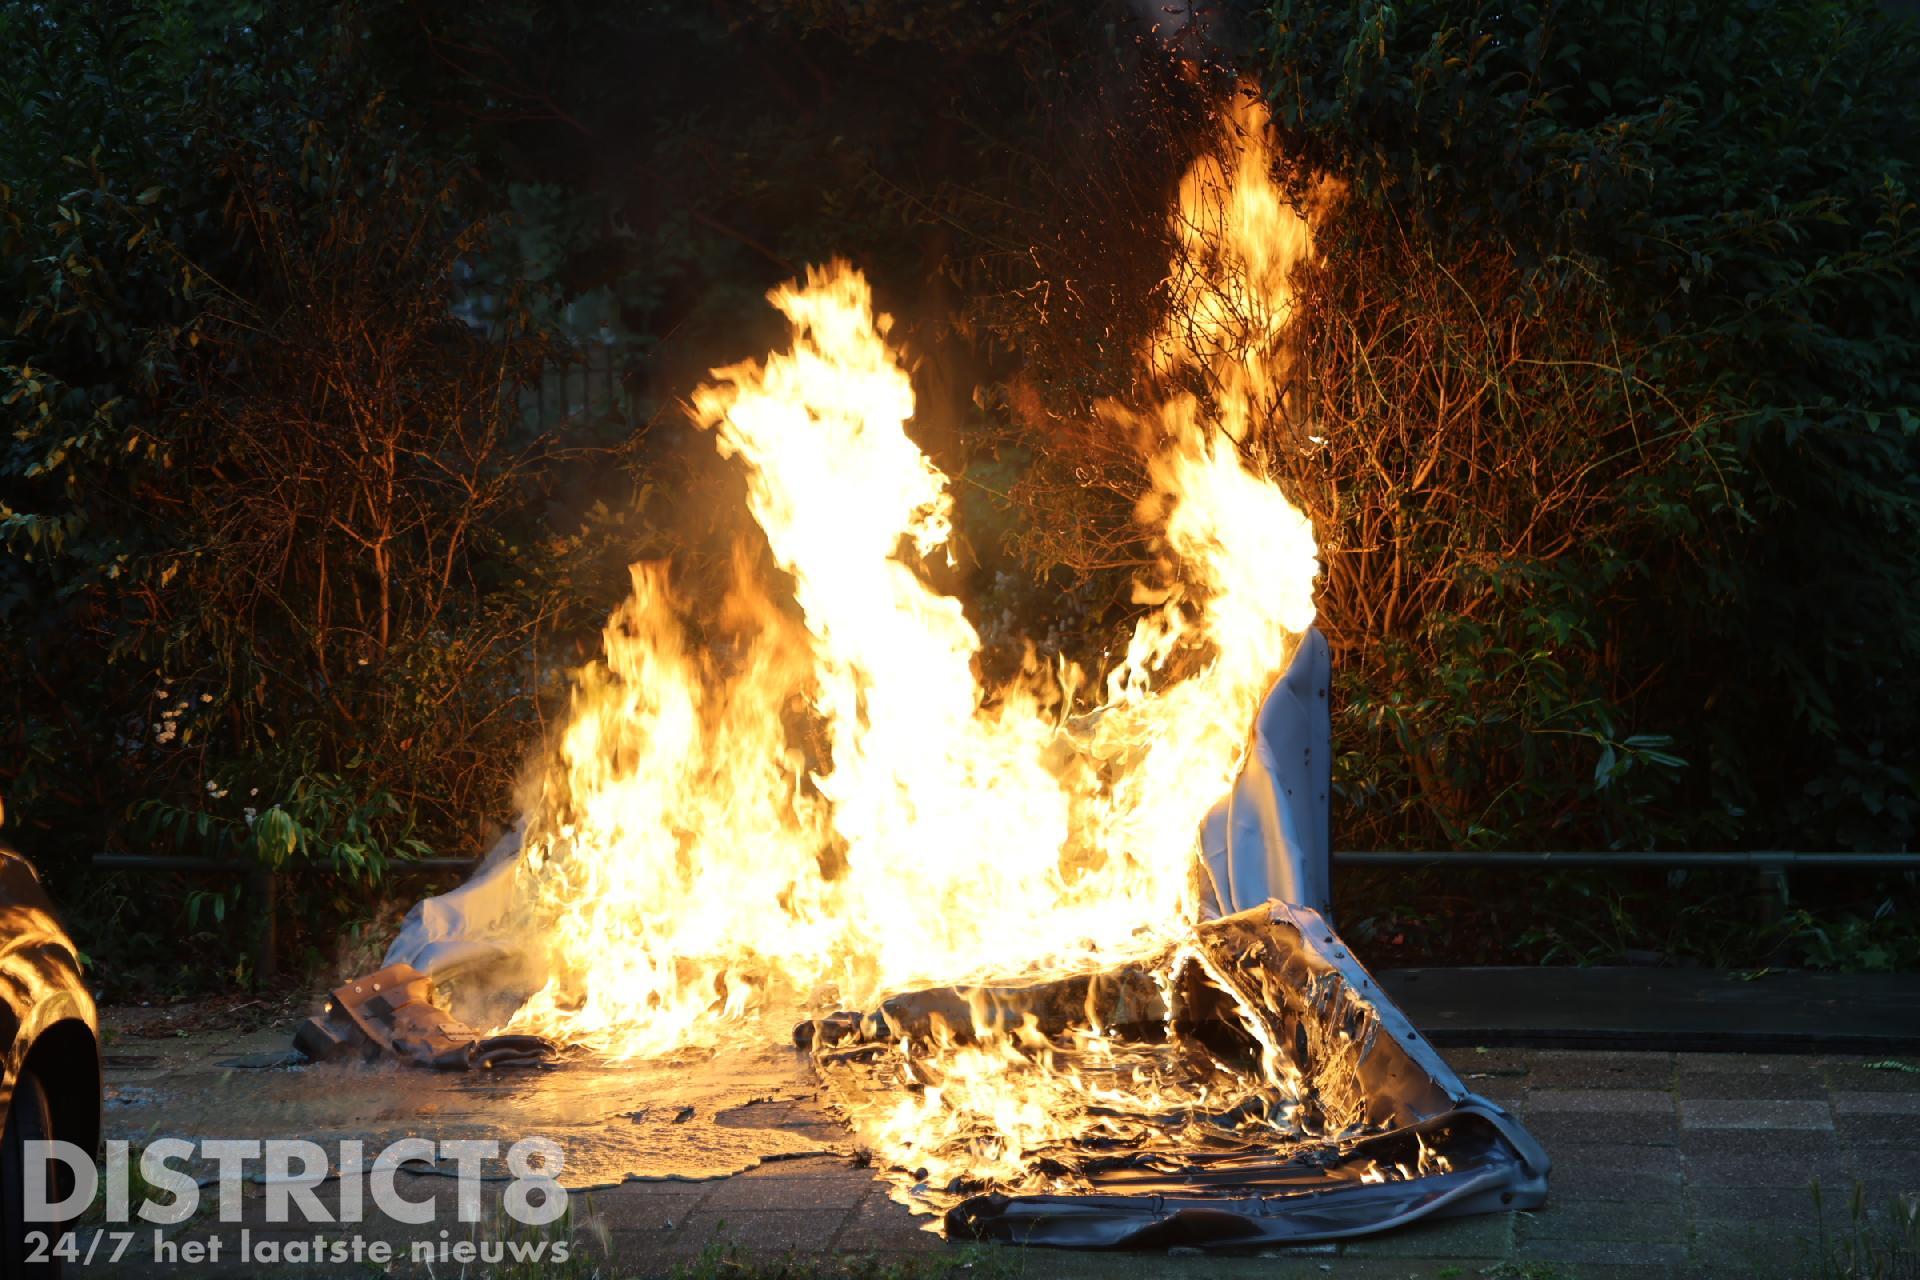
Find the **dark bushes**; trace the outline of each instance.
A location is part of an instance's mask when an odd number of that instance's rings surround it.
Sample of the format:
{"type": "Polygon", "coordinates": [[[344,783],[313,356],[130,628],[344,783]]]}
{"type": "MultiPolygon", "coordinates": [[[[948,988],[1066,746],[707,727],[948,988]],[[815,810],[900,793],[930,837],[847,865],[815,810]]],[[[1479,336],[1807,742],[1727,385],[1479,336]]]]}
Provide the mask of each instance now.
{"type": "MultiPolygon", "coordinates": [[[[1670,736],[1689,765],[1669,799],[1610,816],[1598,838],[1749,847],[1909,847],[1920,815],[1920,371],[1920,225],[1910,194],[1920,130],[1920,42],[1861,3],[1613,5],[1594,1],[1546,4],[1272,5],[1257,36],[1269,94],[1295,155],[1352,178],[1356,206],[1344,238],[1377,239],[1367,226],[1405,226],[1413,279],[1427,258],[1449,269],[1497,254],[1511,262],[1518,296],[1540,300],[1545,347],[1585,341],[1609,376],[1593,377],[1542,425],[1578,449],[1589,425],[1630,435],[1643,464],[1610,470],[1603,496],[1556,555],[1498,556],[1484,568],[1504,593],[1493,642],[1514,654],[1552,655],[1535,691],[1561,682],[1564,656],[1609,673],[1592,711],[1620,730],[1670,736]],[[1549,583],[1570,612],[1541,611],[1515,579],[1549,583]]],[[[1600,811],[1573,790],[1489,838],[1540,844],[1548,814],[1600,811]]],[[[1434,714],[1468,725],[1479,674],[1439,696],[1434,714]]],[[[1488,642],[1484,624],[1461,631],[1444,608],[1428,618],[1471,650],[1488,642]]],[[[1596,789],[1627,759],[1596,737],[1596,789]]],[[[1376,708],[1394,692],[1363,680],[1353,705],[1376,708]]],[[[1476,768],[1487,801],[1517,775],[1476,768]]],[[[1375,757],[1350,762],[1364,791],[1381,765],[1375,757]]]]}
{"type": "MultiPolygon", "coordinates": [[[[557,433],[521,414],[521,395],[566,355],[538,324],[525,291],[466,288],[499,220],[456,135],[423,139],[352,58],[352,25],[255,23],[202,65],[175,66],[151,14],[122,18],[84,6],[11,15],[40,61],[13,85],[15,108],[46,123],[6,143],[4,307],[13,321],[0,343],[0,391],[10,435],[0,467],[0,629],[10,661],[0,688],[0,769],[12,833],[64,884],[82,883],[86,855],[113,846],[260,861],[298,872],[291,919],[324,945],[328,921],[359,911],[391,861],[433,850],[472,852],[511,815],[511,785],[537,724],[537,697],[561,686],[554,641],[591,628],[600,607],[575,595],[568,575],[588,537],[579,520],[555,528],[545,501],[596,441],[587,423],[557,433]]],[[[245,880],[229,878],[194,892],[191,929],[211,928],[245,880]]],[[[124,929],[150,926],[141,886],[97,886],[124,929]]]]}

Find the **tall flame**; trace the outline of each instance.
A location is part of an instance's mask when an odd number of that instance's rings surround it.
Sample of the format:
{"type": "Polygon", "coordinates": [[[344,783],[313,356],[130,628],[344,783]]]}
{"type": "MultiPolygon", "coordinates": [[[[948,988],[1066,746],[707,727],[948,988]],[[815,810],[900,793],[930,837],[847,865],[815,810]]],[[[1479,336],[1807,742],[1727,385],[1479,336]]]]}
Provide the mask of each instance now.
{"type": "Polygon", "coordinates": [[[633,595],[605,630],[606,658],[579,675],[571,719],[530,817],[523,888],[528,929],[546,958],[547,982],[510,1023],[626,1058],[753,1032],[756,1015],[811,1005],[858,1005],[891,990],[1111,962],[1170,945],[1194,919],[1195,834],[1206,808],[1232,784],[1258,702],[1312,618],[1317,556],[1310,523],[1261,473],[1251,430],[1281,395],[1292,268],[1312,252],[1307,224],[1274,187],[1264,114],[1251,102],[1230,113],[1217,150],[1196,163],[1181,186],[1169,320],[1142,356],[1162,386],[1188,385],[1145,413],[1108,405],[1105,420],[1143,441],[1151,487],[1139,516],[1161,534],[1165,564],[1124,658],[1096,686],[1070,664],[1035,662],[1011,685],[985,688],[975,674],[982,641],[957,600],[932,588],[920,567],[949,543],[953,505],[948,479],[906,434],[915,406],[910,382],[862,275],[838,261],[768,295],[792,327],[789,349],[718,371],[692,398],[694,418],[746,472],[749,509],[791,585],[795,619],[740,567],[732,597],[696,640],[661,564],[635,567],[633,595]],[[1176,654],[1192,674],[1168,678],[1176,654]]]}

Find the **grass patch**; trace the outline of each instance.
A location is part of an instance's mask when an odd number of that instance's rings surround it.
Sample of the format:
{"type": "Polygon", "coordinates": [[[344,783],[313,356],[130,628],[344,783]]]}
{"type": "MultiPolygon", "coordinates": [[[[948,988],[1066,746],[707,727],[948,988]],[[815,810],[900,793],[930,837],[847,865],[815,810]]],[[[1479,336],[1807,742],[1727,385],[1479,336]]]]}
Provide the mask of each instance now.
{"type": "Polygon", "coordinates": [[[1909,1195],[1892,1197],[1883,1215],[1869,1210],[1863,1185],[1856,1181],[1847,1200],[1844,1216],[1830,1226],[1828,1201],[1817,1179],[1811,1184],[1818,1222],[1817,1250],[1818,1276],[1825,1280],[1920,1280],[1920,1197],[1909,1195]]]}
{"type": "Polygon", "coordinates": [[[1026,1272],[1024,1251],[967,1246],[935,1254],[888,1258],[867,1254],[832,1256],[751,1254],[734,1241],[718,1239],[708,1244],[697,1257],[666,1272],[670,1280],[945,1280],[958,1274],[973,1280],[1015,1280],[1026,1272]]]}
{"type": "MultiPolygon", "coordinates": [[[[1556,1263],[1533,1261],[1521,1262],[1500,1262],[1475,1273],[1484,1280],[1574,1280],[1574,1272],[1556,1263]]],[[[1459,1268],[1451,1268],[1455,1273],[1459,1274],[1459,1268]]],[[[1441,1276],[1445,1276],[1448,1272],[1443,1269],[1441,1276]]]]}

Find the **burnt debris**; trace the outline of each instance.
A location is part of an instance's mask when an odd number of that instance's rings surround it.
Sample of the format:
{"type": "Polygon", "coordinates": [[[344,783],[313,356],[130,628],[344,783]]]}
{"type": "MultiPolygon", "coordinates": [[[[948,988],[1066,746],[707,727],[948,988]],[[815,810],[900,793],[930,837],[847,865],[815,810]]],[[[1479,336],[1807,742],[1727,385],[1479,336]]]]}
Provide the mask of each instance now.
{"type": "Polygon", "coordinates": [[[395,964],[334,989],[322,1014],[309,1018],[296,1032],[293,1046],[313,1061],[391,1057],[412,1065],[442,1070],[478,1070],[542,1064],[554,1058],[558,1047],[541,1037],[522,1035],[482,1035],[433,1002],[433,980],[405,964],[395,964]]]}

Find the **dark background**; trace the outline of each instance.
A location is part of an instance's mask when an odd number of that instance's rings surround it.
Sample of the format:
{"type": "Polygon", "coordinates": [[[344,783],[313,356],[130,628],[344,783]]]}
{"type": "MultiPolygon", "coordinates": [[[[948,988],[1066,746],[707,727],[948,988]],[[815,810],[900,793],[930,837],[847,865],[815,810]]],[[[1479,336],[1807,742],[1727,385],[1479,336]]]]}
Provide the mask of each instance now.
{"type": "MultiPolygon", "coordinates": [[[[1296,411],[1261,428],[1271,470],[1316,520],[1328,568],[1321,617],[1337,653],[1335,842],[1343,848],[1911,850],[1920,818],[1920,400],[1915,399],[1920,223],[1912,202],[1920,47],[1870,3],[1224,4],[1171,43],[1128,7],[1041,0],[656,4],[6,3],[0,15],[12,65],[0,138],[0,775],[8,838],[37,858],[106,980],[129,991],[254,980],[259,883],[241,874],[100,873],[98,852],[211,856],[280,869],[280,967],[316,975],[431,883],[403,862],[478,853],[514,815],[513,789],[638,558],[666,556],[694,598],[717,582],[739,519],[738,482],[678,409],[709,366],[762,352],[777,333],[764,290],[835,253],[866,270],[916,362],[917,438],[958,483],[963,558],[954,583],[1001,661],[1029,634],[1090,661],[1131,627],[1139,460],[1090,431],[1092,402],[1132,391],[1133,349],[1159,316],[1173,186],[1241,76],[1270,101],[1293,182],[1331,173],[1346,185],[1304,279],[1296,411]]],[[[1910,880],[1894,873],[1804,877],[1759,913],[1745,876],[1441,870],[1344,879],[1342,928],[1373,960],[1669,960],[1888,968],[1920,959],[1910,880]]]]}

